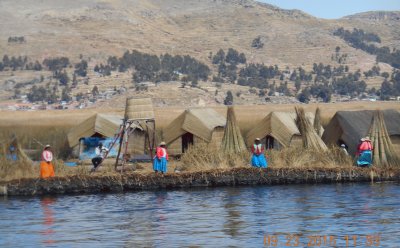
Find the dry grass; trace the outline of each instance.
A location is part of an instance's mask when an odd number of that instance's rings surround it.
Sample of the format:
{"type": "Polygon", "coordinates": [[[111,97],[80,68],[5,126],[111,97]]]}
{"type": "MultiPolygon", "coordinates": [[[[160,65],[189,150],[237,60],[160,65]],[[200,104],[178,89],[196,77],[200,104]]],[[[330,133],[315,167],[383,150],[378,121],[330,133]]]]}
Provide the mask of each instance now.
{"type": "Polygon", "coordinates": [[[23,149],[27,151],[28,156],[33,160],[40,160],[41,152],[46,144],[51,144],[54,155],[55,153],[56,158],[65,159],[70,155],[71,151],[68,144],[67,138],[67,134],[71,126],[52,126],[49,122],[47,125],[39,126],[13,126],[1,127],[0,136],[0,140],[3,144],[8,143],[13,135],[17,136],[18,142],[23,149]]]}
{"type": "Polygon", "coordinates": [[[216,147],[212,145],[204,144],[197,144],[199,145],[192,146],[183,154],[181,159],[181,163],[177,168],[183,171],[198,171],[214,169],[226,169],[230,168],[248,166],[250,159],[250,155],[247,151],[242,153],[236,154],[225,154],[216,147]]]}
{"type": "Polygon", "coordinates": [[[1,158],[0,161],[0,181],[6,181],[15,179],[26,178],[37,178],[39,175],[39,167],[37,164],[35,165],[20,161],[14,162],[13,163],[4,159],[5,158],[1,158]]]}
{"type": "Polygon", "coordinates": [[[331,148],[327,151],[323,151],[307,150],[296,148],[285,148],[280,151],[275,150],[271,150],[267,152],[268,162],[270,167],[275,168],[298,168],[302,169],[319,168],[349,168],[354,167],[354,163],[351,157],[344,154],[340,149],[336,148],[331,148]]]}
{"type": "MultiPolygon", "coordinates": [[[[327,151],[317,151],[309,149],[308,150],[300,148],[285,148],[279,151],[277,150],[270,150],[266,152],[269,167],[274,168],[297,168],[301,169],[322,168],[350,168],[354,166],[354,163],[351,157],[344,154],[337,148],[331,148],[327,151]]],[[[181,163],[178,167],[180,170],[187,171],[197,171],[215,169],[225,169],[250,166],[250,160],[251,156],[249,152],[244,152],[240,154],[229,155],[221,153],[219,150],[207,145],[195,145],[197,146],[190,147],[186,153],[182,156],[181,163]]]]}

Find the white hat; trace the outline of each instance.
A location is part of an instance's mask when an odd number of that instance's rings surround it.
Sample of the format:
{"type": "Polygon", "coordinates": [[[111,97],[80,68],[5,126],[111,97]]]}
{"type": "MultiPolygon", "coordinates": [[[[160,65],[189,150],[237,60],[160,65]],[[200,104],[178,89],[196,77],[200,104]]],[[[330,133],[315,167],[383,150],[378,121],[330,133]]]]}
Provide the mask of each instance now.
{"type": "Polygon", "coordinates": [[[165,143],[164,141],[160,143],[160,146],[165,145],[167,144],[165,143]]]}
{"type": "Polygon", "coordinates": [[[44,147],[47,148],[52,147],[48,144],[44,147]]]}
{"type": "Polygon", "coordinates": [[[366,140],[364,141],[370,141],[370,137],[368,136],[367,135],[364,139],[366,140]]]}
{"type": "Polygon", "coordinates": [[[341,144],[341,147],[345,147],[346,145],[345,144],[341,144]]]}
{"type": "Polygon", "coordinates": [[[260,141],[260,138],[257,138],[254,140],[259,141],[260,141]]]}

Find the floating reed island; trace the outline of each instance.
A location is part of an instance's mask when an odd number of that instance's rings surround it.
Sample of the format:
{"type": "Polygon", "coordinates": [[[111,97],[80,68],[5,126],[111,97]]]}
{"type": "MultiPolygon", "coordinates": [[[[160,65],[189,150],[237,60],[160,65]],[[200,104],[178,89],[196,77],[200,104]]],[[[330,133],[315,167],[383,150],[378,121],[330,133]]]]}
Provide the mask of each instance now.
{"type": "Polygon", "coordinates": [[[81,194],[115,192],[114,193],[144,190],[158,190],[188,188],[228,186],[271,185],[300,184],[331,183],[364,182],[400,181],[400,169],[389,169],[381,170],[373,168],[329,169],[324,168],[306,169],[278,168],[257,169],[255,168],[232,168],[234,169],[176,173],[166,174],[164,175],[151,173],[145,174],[131,173],[107,175],[81,176],[56,177],[48,179],[27,179],[15,180],[8,182],[0,187],[0,194],[4,195],[15,196],[50,195],[61,194],[81,194]]]}
{"type": "MultiPolygon", "coordinates": [[[[175,125],[170,139],[166,139],[173,151],[175,143],[183,144],[182,137],[191,131],[193,144],[178,147],[180,159],[170,161],[168,172],[164,175],[151,172],[151,163],[138,163],[116,167],[115,159],[108,164],[106,160],[97,172],[90,174],[90,168],[84,165],[71,168],[65,165],[62,160],[54,160],[56,177],[47,179],[38,179],[38,166],[33,164],[23,152],[22,145],[14,137],[11,141],[12,145],[17,148],[17,153],[20,160],[15,162],[8,161],[5,156],[0,156],[0,195],[23,195],[72,194],[110,192],[122,192],[142,190],[159,190],[181,188],[252,185],[300,184],[329,183],[400,181],[399,134],[400,115],[398,111],[363,111],[353,112],[339,111],[324,129],[321,125],[320,112],[318,108],[315,114],[307,113],[301,108],[295,108],[295,112],[271,112],[243,137],[233,109],[229,107],[225,118],[219,118],[214,110],[196,110],[186,111],[176,120],[182,125],[175,125]],[[348,144],[349,154],[354,154],[358,140],[366,134],[370,136],[374,145],[374,166],[369,168],[359,168],[354,166],[354,157],[350,156],[338,147],[338,143],[348,144]],[[252,168],[249,164],[250,156],[248,149],[255,137],[259,137],[267,149],[266,155],[268,160],[269,167],[265,169],[252,168]],[[196,121],[211,118],[214,123],[196,121]],[[191,123],[198,123],[195,129],[191,123]]],[[[6,152],[9,145],[3,142],[2,152],[6,152]]],[[[163,134],[164,138],[170,136],[163,134]]]]}

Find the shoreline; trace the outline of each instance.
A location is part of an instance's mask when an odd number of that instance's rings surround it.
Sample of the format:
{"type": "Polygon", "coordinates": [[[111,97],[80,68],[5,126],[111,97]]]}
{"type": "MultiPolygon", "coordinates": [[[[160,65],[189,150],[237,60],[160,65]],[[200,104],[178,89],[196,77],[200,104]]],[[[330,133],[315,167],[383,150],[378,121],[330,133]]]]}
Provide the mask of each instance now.
{"type": "Polygon", "coordinates": [[[116,193],[149,190],[162,190],[188,188],[208,187],[231,186],[270,185],[305,184],[341,183],[350,182],[372,182],[395,181],[400,182],[400,168],[381,169],[379,168],[324,168],[306,169],[284,168],[269,168],[265,169],[249,168],[235,168],[227,170],[215,170],[196,172],[192,172],[172,173],[163,175],[151,173],[144,175],[132,173],[109,175],[73,176],[65,177],[56,177],[48,179],[41,179],[37,178],[13,180],[8,182],[0,182],[0,195],[7,196],[28,196],[51,195],[76,194],[105,193],[116,193]]]}

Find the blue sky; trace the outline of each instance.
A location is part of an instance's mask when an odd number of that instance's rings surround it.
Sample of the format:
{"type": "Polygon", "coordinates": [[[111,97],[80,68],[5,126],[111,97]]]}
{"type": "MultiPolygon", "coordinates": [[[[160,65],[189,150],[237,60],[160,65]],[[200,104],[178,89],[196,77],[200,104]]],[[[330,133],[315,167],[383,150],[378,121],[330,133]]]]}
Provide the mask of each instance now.
{"type": "Polygon", "coordinates": [[[262,0],[258,1],[272,4],[284,9],[298,9],[303,11],[314,16],[321,18],[331,19],[338,18],[348,15],[363,12],[375,10],[400,10],[400,0],[328,0],[262,0]]]}

